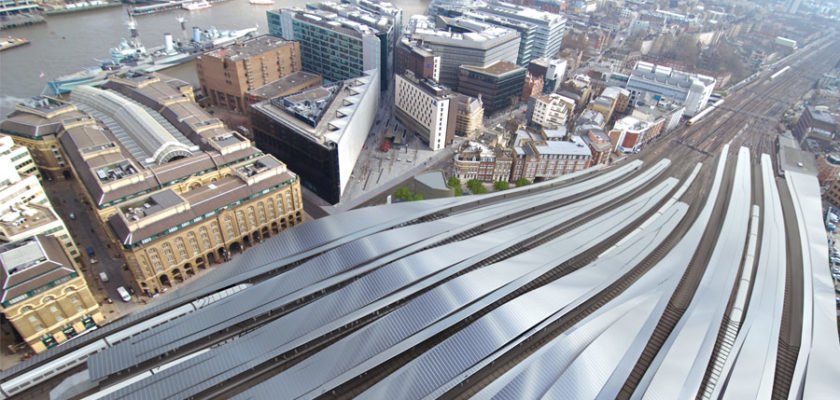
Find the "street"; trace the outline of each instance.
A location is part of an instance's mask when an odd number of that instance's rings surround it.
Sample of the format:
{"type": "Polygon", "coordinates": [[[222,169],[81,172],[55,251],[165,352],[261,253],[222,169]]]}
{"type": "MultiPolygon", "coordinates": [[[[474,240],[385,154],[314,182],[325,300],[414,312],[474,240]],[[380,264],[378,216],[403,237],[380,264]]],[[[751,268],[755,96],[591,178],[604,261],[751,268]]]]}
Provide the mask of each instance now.
{"type": "Polygon", "coordinates": [[[92,292],[101,305],[103,315],[110,321],[125,315],[141,307],[145,300],[136,295],[132,297],[132,302],[128,303],[122,301],[117,293],[117,288],[121,286],[133,290],[138,293],[129,271],[123,268],[124,263],[120,256],[120,250],[114,249],[90,205],[86,204],[77,181],[58,178],[52,181],[44,180],[42,184],[55,210],[63,220],[80,253],[82,272],[92,292]],[[91,247],[94,251],[95,264],[91,264],[85,248],[91,247]],[[103,283],[99,276],[102,271],[108,276],[108,283],[103,283]],[[107,298],[112,300],[113,304],[108,304],[107,298]],[[71,212],[76,218],[70,218],[71,212]]]}

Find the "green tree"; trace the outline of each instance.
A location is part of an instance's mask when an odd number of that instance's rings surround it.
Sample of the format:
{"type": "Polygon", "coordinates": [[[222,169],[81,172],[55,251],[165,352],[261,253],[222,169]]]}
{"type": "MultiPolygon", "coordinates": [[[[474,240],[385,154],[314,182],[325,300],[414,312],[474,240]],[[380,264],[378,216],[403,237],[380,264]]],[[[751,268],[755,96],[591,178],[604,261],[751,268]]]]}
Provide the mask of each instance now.
{"type": "Polygon", "coordinates": [[[455,187],[454,188],[454,194],[457,198],[457,196],[461,196],[463,195],[463,191],[460,185],[455,187]]]}
{"type": "Polygon", "coordinates": [[[413,196],[412,201],[417,201],[424,200],[425,198],[423,195],[418,193],[413,196]]]}
{"type": "Polygon", "coordinates": [[[494,189],[498,191],[501,191],[506,190],[510,188],[510,184],[508,182],[504,181],[498,181],[494,182],[494,189]]]}
{"type": "Polygon", "coordinates": [[[467,186],[473,194],[480,194],[487,193],[487,190],[482,183],[482,182],[476,179],[472,179],[467,182],[467,186]]]}
{"type": "Polygon", "coordinates": [[[452,188],[460,187],[461,183],[460,179],[455,176],[453,176],[449,178],[447,182],[447,185],[452,188]]]}
{"type": "Polygon", "coordinates": [[[525,186],[531,184],[531,182],[526,178],[520,178],[515,182],[517,187],[525,186]]]}
{"type": "Polygon", "coordinates": [[[402,201],[408,201],[412,200],[413,196],[413,195],[410,189],[406,187],[400,187],[395,191],[394,196],[396,198],[402,201]]]}

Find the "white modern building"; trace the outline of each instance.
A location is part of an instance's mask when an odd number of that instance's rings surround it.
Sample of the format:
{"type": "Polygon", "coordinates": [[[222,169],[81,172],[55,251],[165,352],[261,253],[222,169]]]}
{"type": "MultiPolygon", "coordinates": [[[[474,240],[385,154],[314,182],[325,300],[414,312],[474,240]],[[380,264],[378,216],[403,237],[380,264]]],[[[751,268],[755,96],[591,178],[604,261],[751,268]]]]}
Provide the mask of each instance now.
{"type": "Polygon", "coordinates": [[[558,94],[549,94],[551,95],[532,96],[528,102],[528,107],[527,116],[529,124],[539,126],[546,129],[554,130],[566,126],[569,117],[574,107],[574,100],[565,97],[558,94]]]}
{"type": "Polygon", "coordinates": [[[37,175],[33,172],[21,174],[18,167],[35,166],[26,148],[14,145],[10,137],[3,135],[0,139],[0,194],[0,242],[15,242],[27,239],[36,235],[48,235],[56,237],[66,248],[72,259],[79,254],[63,222],[55,212],[40,183],[37,175]]]}
{"type": "Polygon", "coordinates": [[[716,80],[712,77],[696,74],[691,74],[676,70],[672,68],[641,61],[636,64],[625,86],[631,93],[630,103],[634,105],[644,102],[646,98],[652,97],[652,101],[657,102],[663,99],[667,99],[685,106],[685,115],[690,117],[695,115],[704,109],[716,85],[716,80]]]}
{"type": "Polygon", "coordinates": [[[0,135],[0,159],[9,160],[12,166],[17,173],[22,176],[31,175],[39,176],[38,169],[31,156],[27,148],[19,145],[15,144],[12,138],[6,135],[0,135]]]}
{"type": "Polygon", "coordinates": [[[541,57],[547,57],[551,58],[560,51],[563,37],[565,33],[567,20],[564,16],[523,6],[500,2],[496,2],[477,9],[478,12],[492,14],[514,20],[536,25],[537,29],[532,50],[532,55],[534,58],[541,57]]]}
{"type": "Polygon", "coordinates": [[[395,79],[395,90],[394,95],[395,113],[398,120],[410,129],[416,132],[429,146],[431,150],[436,151],[443,149],[447,144],[451,143],[455,129],[455,112],[451,94],[449,90],[428,79],[419,80],[415,78],[412,72],[408,71],[405,75],[397,75],[395,79]]]}
{"type": "Polygon", "coordinates": [[[432,21],[427,16],[412,16],[408,34],[412,40],[422,42],[424,47],[431,49],[434,54],[441,57],[440,76],[440,82],[448,87],[457,87],[459,69],[460,65],[470,65],[484,68],[500,61],[517,62],[519,51],[520,37],[518,33],[511,29],[476,22],[473,26],[474,32],[459,33],[448,30],[437,29],[432,21]]]}

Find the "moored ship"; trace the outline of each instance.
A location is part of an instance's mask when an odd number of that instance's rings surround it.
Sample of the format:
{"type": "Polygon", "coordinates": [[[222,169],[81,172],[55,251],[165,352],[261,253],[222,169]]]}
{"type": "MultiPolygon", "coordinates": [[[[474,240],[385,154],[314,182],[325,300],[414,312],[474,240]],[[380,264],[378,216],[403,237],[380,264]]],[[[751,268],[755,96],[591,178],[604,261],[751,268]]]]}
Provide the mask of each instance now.
{"type": "MultiPolygon", "coordinates": [[[[59,77],[47,83],[49,90],[56,95],[66,94],[78,85],[91,85],[104,82],[109,75],[133,69],[146,72],[154,72],[169,68],[191,60],[201,54],[233,43],[240,39],[256,36],[257,31],[256,27],[237,30],[218,30],[214,27],[204,30],[197,27],[192,27],[192,34],[189,40],[176,42],[170,33],[164,34],[164,44],[155,48],[147,49],[140,42],[137,31],[136,23],[132,20],[128,22],[131,35],[131,39],[123,39],[118,46],[110,50],[110,59],[102,62],[97,66],[92,66],[76,72],[59,77]]],[[[185,30],[184,20],[180,19],[182,30],[185,30]]]]}

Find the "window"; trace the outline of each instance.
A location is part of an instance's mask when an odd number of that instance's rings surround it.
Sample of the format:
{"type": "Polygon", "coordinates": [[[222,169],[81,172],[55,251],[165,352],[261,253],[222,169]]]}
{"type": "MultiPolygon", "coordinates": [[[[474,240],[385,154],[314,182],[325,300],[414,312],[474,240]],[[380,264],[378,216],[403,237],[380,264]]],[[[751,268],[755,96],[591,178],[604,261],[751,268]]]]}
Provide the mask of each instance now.
{"type": "Polygon", "coordinates": [[[248,215],[248,221],[251,227],[256,227],[257,225],[254,208],[252,205],[250,208],[249,206],[247,211],[248,215]]]}
{"type": "Polygon", "coordinates": [[[45,328],[41,320],[34,314],[31,314],[27,316],[28,323],[32,326],[35,331],[41,331],[45,329],[45,328]]]}
{"type": "Polygon", "coordinates": [[[163,265],[162,265],[159,253],[157,249],[149,249],[148,252],[149,257],[152,268],[157,271],[162,271],[163,269],[163,265]]]}
{"type": "Polygon", "coordinates": [[[247,227],[244,214],[241,210],[237,210],[236,213],[236,217],[238,224],[240,232],[245,232],[248,230],[247,227]]]}
{"type": "Polygon", "coordinates": [[[223,239],[218,225],[215,222],[212,226],[213,237],[217,244],[219,244],[223,243],[223,239]]]}
{"type": "Polygon", "coordinates": [[[225,216],[224,221],[225,219],[225,227],[228,238],[233,238],[235,235],[235,233],[232,220],[230,216],[225,216]]]}
{"type": "Polygon", "coordinates": [[[200,234],[202,241],[202,242],[206,249],[210,249],[212,247],[212,243],[211,243],[207,228],[203,226],[200,230],[200,234]]]}
{"type": "Polygon", "coordinates": [[[188,240],[190,245],[193,252],[193,254],[197,254],[201,252],[201,249],[198,243],[197,237],[196,237],[195,233],[191,232],[189,233],[188,234],[188,240]]]}
{"type": "Polygon", "coordinates": [[[176,248],[179,254],[179,257],[183,260],[187,259],[188,257],[188,252],[187,252],[185,244],[182,238],[176,238],[176,248]]]}
{"type": "Polygon", "coordinates": [[[164,255],[166,258],[169,265],[170,266],[177,264],[177,261],[171,246],[169,243],[164,243],[162,247],[163,249],[164,255]]]}
{"type": "Polygon", "coordinates": [[[65,318],[62,311],[54,304],[49,307],[49,308],[56,321],[59,322],[63,321],[65,318]]]}
{"type": "Polygon", "coordinates": [[[68,296],[70,303],[75,307],[76,313],[80,313],[84,311],[86,309],[85,308],[83,304],[78,295],[72,295],[68,296]]]}

